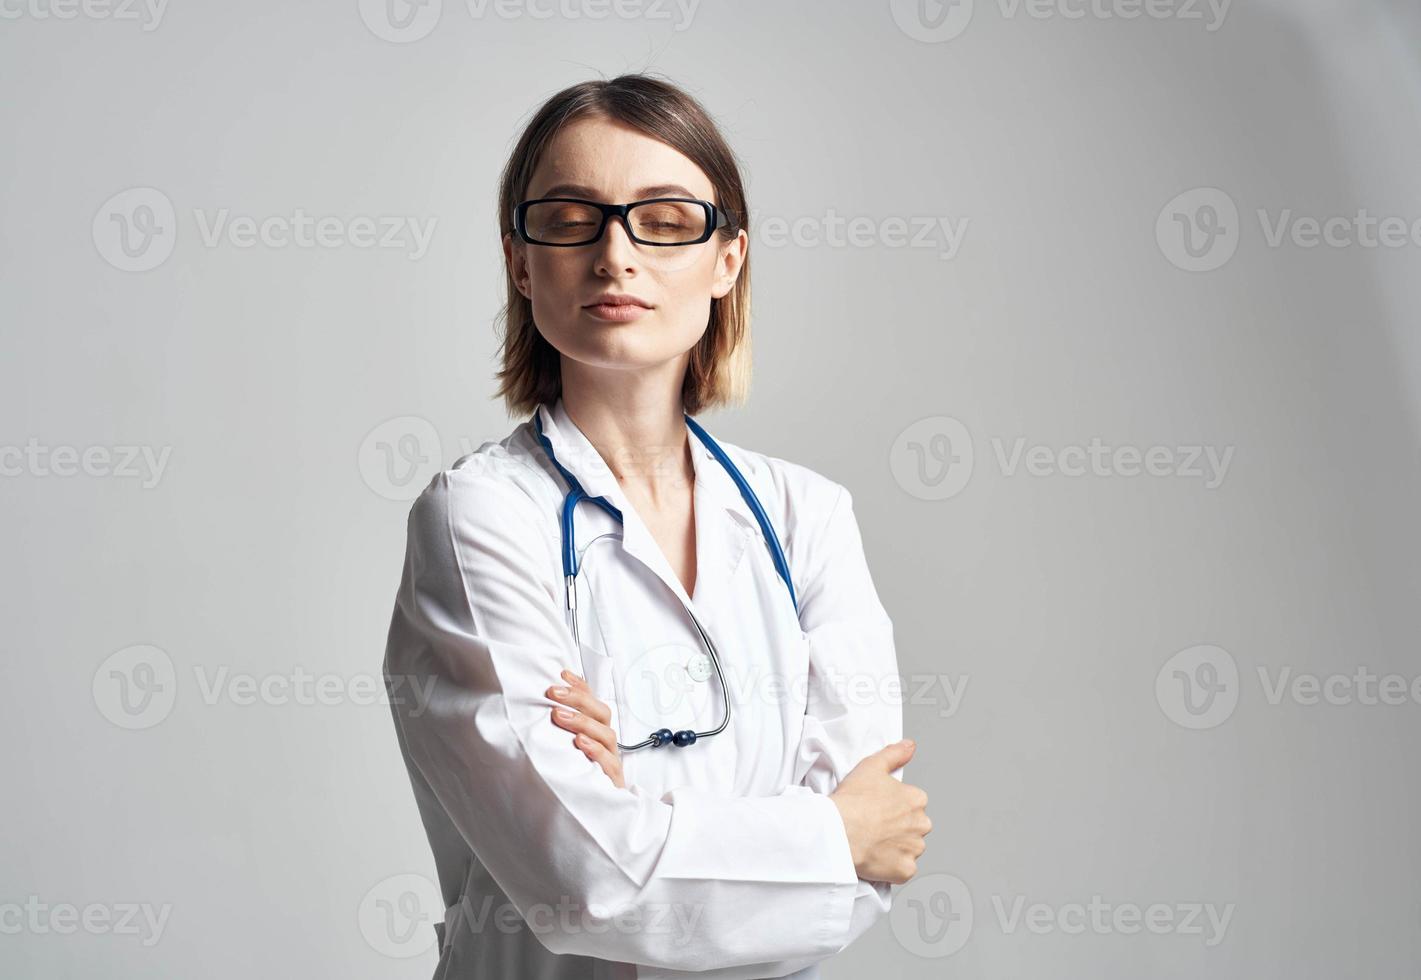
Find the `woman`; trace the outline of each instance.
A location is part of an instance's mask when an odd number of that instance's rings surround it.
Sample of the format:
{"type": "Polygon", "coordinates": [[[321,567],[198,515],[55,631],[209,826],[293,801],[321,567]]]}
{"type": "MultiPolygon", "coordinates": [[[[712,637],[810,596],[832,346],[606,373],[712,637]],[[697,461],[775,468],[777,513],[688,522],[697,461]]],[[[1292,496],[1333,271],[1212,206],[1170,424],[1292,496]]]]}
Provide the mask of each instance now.
{"type": "Polygon", "coordinates": [[[846,947],[890,907],[890,885],[910,879],[930,828],[924,792],[900,780],[913,745],[898,741],[902,725],[891,624],[873,588],[847,490],[807,468],[712,439],[687,416],[743,397],[748,369],[748,240],[743,185],[730,150],[699,104],[671,84],[639,75],[577,85],[554,96],[531,120],[504,172],[499,199],[509,294],[500,393],[513,412],[532,417],[436,476],[410,509],[406,564],[384,663],[399,737],[447,902],[437,977],[557,978],[818,977],[816,962],[846,947]],[[576,485],[586,494],[566,524],[563,505],[576,485]],[[427,690],[420,704],[398,695],[427,690]]]}

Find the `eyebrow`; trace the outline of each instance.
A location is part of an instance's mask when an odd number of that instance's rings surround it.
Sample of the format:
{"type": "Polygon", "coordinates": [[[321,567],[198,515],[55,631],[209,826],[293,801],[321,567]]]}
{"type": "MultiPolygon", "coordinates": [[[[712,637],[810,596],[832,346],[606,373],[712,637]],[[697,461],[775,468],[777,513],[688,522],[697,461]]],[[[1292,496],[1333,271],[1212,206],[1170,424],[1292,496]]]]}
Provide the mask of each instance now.
{"type": "MultiPolygon", "coordinates": [[[[675,184],[665,184],[644,187],[634,192],[633,201],[664,196],[675,196],[699,199],[699,196],[683,186],[675,184]]],[[[596,200],[599,192],[586,185],[564,183],[556,185],[546,190],[538,196],[545,198],[565,196],[596,200]]]]}

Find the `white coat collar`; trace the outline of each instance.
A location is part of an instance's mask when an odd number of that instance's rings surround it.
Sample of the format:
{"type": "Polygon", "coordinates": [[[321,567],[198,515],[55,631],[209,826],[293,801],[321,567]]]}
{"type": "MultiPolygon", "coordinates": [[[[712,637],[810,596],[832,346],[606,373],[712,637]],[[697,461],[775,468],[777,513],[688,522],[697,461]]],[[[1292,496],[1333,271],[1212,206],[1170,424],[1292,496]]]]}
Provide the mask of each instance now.
{"type": "MultiPolygon", "coordinates": [[[[624,517],[622,545],[625,551],[643,562],[683,600],[699,611],[715,604],[749,544],[759,538],[756,518],[730,475],[696,434],[686,427],[695,476],[694,498],[698,567],[693,604],[657,542],[632,505],[605,460],[568,415],[560,397],[551,405],[538,406],[544,432],[561,465],[580,482],[589,497],[604,496],[624,517]]],[[[578,505],[577,520],[582,523],[600,507],[584,504],[578,505]]],[[[559,473],[559,485],[567,491],[559,473]]]]}

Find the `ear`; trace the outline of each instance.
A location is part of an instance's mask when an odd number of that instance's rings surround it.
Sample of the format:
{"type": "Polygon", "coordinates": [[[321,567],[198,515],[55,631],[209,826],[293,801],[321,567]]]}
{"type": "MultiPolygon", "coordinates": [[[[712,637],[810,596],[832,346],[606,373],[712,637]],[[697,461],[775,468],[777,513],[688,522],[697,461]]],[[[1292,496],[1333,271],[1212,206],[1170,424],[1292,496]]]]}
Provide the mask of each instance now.
{"type": "Polygon", "coordinates": [[[733,239],[719,246],[716,267],[716,277],[710,294],[716,299],[722,298],[732,290],[748,255],[748,235],[742,228],[733,239]]]}
{"type": "Polygon", "coordinates": [[[502,243],[507,268],[515,286],[525,298],[531,299],[526,244],[519,241],[513,233],[509,232],[503,236],[502,243]]]}

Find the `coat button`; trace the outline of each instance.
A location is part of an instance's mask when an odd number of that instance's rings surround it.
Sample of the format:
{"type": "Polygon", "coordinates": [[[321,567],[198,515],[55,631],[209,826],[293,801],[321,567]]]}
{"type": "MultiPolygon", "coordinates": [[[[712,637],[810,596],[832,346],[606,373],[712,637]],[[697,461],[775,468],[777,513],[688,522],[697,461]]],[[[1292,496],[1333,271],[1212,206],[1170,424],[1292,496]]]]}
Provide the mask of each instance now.
{"type": "Polygon", "coordinates": [[[704,652],[696,654],[690,658],[686,665],[686,669],[690,677],[696,682],[705,682],[712,674],[712,664],[709,656],[704,652]]]}

